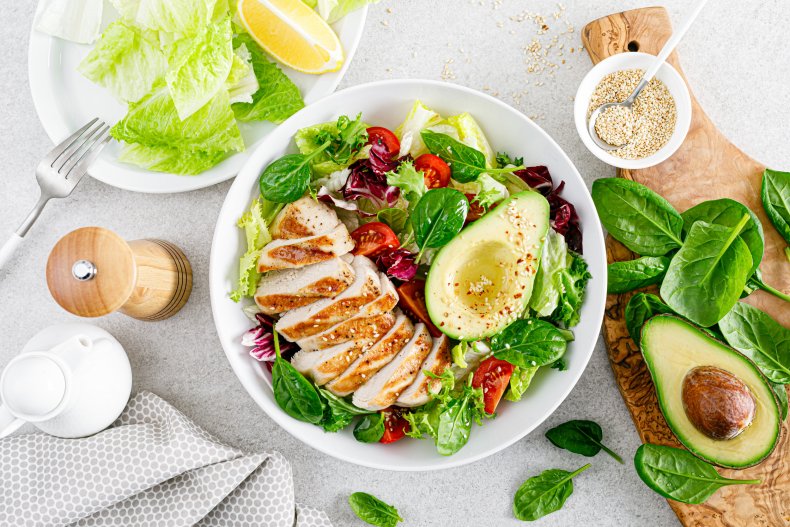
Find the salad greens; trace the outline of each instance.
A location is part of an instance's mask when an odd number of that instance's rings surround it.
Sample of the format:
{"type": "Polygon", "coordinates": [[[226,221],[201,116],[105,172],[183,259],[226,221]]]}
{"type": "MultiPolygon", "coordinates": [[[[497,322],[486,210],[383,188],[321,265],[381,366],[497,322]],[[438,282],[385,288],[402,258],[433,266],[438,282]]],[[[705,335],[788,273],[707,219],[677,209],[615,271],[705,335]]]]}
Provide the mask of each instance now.
{"type": "Polygon", "coordinates": [[[639,345],[641,340],[641,331],[643,326],[646,321],[656,315],[673,313],[672,309],[663,302],[658,296],[648,293],[640,292],[630,298],[625,310],[625,321],[629,334],[636,344],[639,345]]]}
{"type": "Polygon", "coordinates": [[[786,420],[788,415],[788,395],[787,390],[783,384],[771,383],[773,389],[776,395],[777,400],[779,404],[781,416],[782,420],[786,420]]]}
{"type": "Polygon", "coordinates": [[[600,425],[592,421],[586,420],[573,420],[562,424],[549,430],[545,434],[549,441],[556,446],[587,457],[592,457],[598,454],[602,450],[617,461],[622,464],[623,462],[622,458],[602,443],[603,433],[600,425]]]}
{"type": "Polygon", "coordinates": [[[279,203],[290,203],[302,197],[308,187],[311,178],[310,163],[311,159],[319,154],[329,146],[329,140],[324,145],[309,155],[297,154],[290,154],[282,157],[268,165],[260,177],[259,182],[261,194],[265,199],[279,203]]]}
{"type": "Polygon", "coordinates": [[[355,427],[353,431],[353,435],[357,441],[365,443],[375,443],[380,441],[385,431],[385,420],[383,414],[379,413],[373,413],[362,418],[355,427]]]}
{"type": "Polygon", "coordinates": [[[262,249],[272,239],[268,228],[283,206],[260,197],[254,200],[249,210],[238,220],[237,225],[245,231],[245,235],[247,250],[240,259],[238,287],[231,294],[231,298],[237,302],[243,297],[250,297],[254,295],[260,276],[257,270],[257,263],[262,249]]]}
{"type": "Polygon", "coordinates": [[[526,480],[518,489],[514,498],[513,511],[516,518],[523,521],[534,521],[560,509],[573,492],[573,478],[592,466],[587,464],[573,472],[557,469],[546,470],[539,475],[526,480]]]}
{"type": "Polygon", "coordinates": [[[664,256],[654,257],[645,256],[637,259],[609,264],[607,271],[608,278],[607,293],[612,294],[623,293],[658,283],[662,281],[669,265],[670,259],[664,256]]]}
{"type": "Polygon", "coordinates": [[[491,175],[510,172],[511,173],[524,168],[523,166],[517,167],[493,168],[487,165],[487,159],[483,152],[473,147],[469,146],[447,134],[426,129],[421,132],[421,137],[427,149],[433,154],[443,159],[452,168],[452,178],[461,183],[467,183],[477,180],[483,173],[491,175]]]}
{"type": "Polygon", "coordinates": [[[721,477],[714,467],[685,450],[666,446],[643,444],[637,449],[634,460],[637,473],[646,485],[663,497],[690,504],[702,503],[721,487],[740,484],[760,484],[761,480],[740,480],[721,477]]]}
{"type": "MultiPolygon", "coordinates": [[[[767,216],[788,244],[790,246],[790,173],[777,171],[766,169],[763,176],[761,195],[762,202],[767,216]]],[[[786,247],[785,251],[788,261],[790,261],[790,247],[786,247]]]]}
{"type": "MultiPolygon", "coordinates": [[[[504,397],[507,400],[515,402],[520,401],[526,391],[529,387],[533,379],[539,368],[538,366],[523,368],[516,365],[510,379],[508,390],[504,397]]],[[[555,364],[563,360],[559,359],[550,365],[553,369],[555,364]]]]}
{"type": "Polygon", "coordinates": [[[490,342],[491,351],[496,358],[507,361],[512,364],[521,368],[539,367],[551,364],[563,356],[567,347],[567,342],[557,328],[548,322],[537,319],[518,319],[498,334],[491,337],[490,342]]]}
{"type": "Polygon", "coordinates": [[[363,521],[371,525],[379,527],[395,527],[399,522],[404,521],[400,516],[396,508],[367,493],[361,492],[355,492],[349,498],[349,504],[356,515],[363,521]]]}
{"type": "Polygon", "coordinates": [[[417,262],[427,248],[437,248],[446,244],[462,230],[468,211],[469,205],[467,198],[459,191],[449,188],[431,189],[421,197],[412,211],[411,224],[414,230],[415,239],[420,251],[417,257],[417,262]]]}
{"type": "Polygon", "coordinates": [[[316,424],[320,423],[324,415],[324,408],[318,392],[314,386],[286,360],[281,357],[278,336],[274,331],[274,340],[276,356],[272,369],[272,384],[275,401],[287,414],[298,420],[316,424]]]}

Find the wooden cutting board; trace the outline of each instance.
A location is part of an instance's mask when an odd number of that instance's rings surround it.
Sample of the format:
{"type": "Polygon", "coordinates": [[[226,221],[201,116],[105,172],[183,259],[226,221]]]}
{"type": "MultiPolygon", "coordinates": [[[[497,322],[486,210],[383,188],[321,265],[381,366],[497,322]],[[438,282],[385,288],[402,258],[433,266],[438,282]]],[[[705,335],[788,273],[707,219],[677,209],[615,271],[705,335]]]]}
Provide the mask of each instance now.
{"type": "MultiPolygon", "coordinates": [[[[786,244],[764,214],[760,199],[761,177],[765,167],[742,152],[722,135],[704,112],[692,94],[693,115],[690,131],[683,145],[670,159],[653,168],[641,170],[618,170],[617,175],[646,185],[664,196],[681,212],[704,200],[728,197],[745,204],[759,216],[765,231],[766,242],[764,258],[761,267],[766,282],[785,292],[790,292],[790,265],[784,257],[783,250],[786,244]]],[[[684,526],[769,527],[790,526],[790,427],[786,421],[780,442],[773,454],[758,466],[739,471],[720,469],[720,473],[727,477],[763,479],[762,485],[724,487],[704,504],[695,506],[667,500],[684,526]]],[[[605,342],[616,380],[643,442],[680,446],[667,426],[658,406],[653,385],[639,350],[629,336],[624,321],[624,310],[631,294],[609,295],[603,326],[605,342]]],[[[640,51],[656,55],[672,33],[670,18],[665,8],[651,7],[614,14],[591,22],[582,31],[583,44],[594,63],[621,52],[640,51]]],[[[790,327],[790,306],[761,291],[750,296],[747,301],[767,312],[786,327],[790,327]]],[[[607,241],[608,261],[631,260],[635,255],[610,237],[607,241]]],[[[674,52],[668,61],[683,75],[677,56],[674,52]]]]}

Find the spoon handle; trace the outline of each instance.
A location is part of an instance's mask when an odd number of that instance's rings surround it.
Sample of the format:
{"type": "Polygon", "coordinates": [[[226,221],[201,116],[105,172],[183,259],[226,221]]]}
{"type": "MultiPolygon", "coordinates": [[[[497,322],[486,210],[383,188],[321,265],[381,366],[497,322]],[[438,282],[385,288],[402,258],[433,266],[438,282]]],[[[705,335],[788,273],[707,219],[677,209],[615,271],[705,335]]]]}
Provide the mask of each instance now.
{"type": "Polygon", "coordinates": [[[691,13],[683,23],[679,30],[676,30],[661,50],[653,64],[643,77],[645,83],[650,81],[658,71],[661,66],[672,52],[685,35],[707,2],[709,0],[699,0],[691,13]]]}

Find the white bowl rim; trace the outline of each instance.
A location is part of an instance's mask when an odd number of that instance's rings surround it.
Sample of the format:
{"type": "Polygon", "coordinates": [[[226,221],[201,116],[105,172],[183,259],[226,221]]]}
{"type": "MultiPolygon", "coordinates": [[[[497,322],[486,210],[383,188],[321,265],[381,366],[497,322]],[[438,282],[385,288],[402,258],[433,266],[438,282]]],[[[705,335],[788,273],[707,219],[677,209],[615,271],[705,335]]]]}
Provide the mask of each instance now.
{"type": "MultiPolygon", "coordinates": [[[[622,52],[606,58],[594,66],[585,76],[579,84],[574,102],[574,119],[578,134],[587,149],[600,160],[608,164],[619,168],[632,170],[648,168],[659,164],[673,155],[683,143],[690,129],[692,109],[691,95],[683,76],[669,63],[665,61],[656,76],[665,75],[674,78],[672,85],[682,86],[683,90],[679,92],[673,91],[669,84],[665,83],[676,100],[676,105],[678,109],[676,126],[672,137],[662,148],[652,155],[638,159],[625,159],[614,156],[597,146],[589,136],[587,114],[588,98],[581,96],[582,88],[591,84],[595,88],[605,74],[601,72],[608,69],[614,64],[618,64],[618,70],[628,68],[628,62],[639,62],[657,58],[653,55],[642,52],[622,52]],[[688,112],[682,112],[680,108],[688,108],[688,112]],[[596,79],[594,83],[590,79],[596,79]]],[[[631,67],[639,67],[634,63],[631,67]]]]}
{"type": "MultiPolygon", "coordinates": [[[[369,468],[400,472],[434,471],[459,467],[476,462],[503,450],[525,437],[549,418],[575,387],[589,363],[599,337],[604,316],[606,297],[605,275],[599,279],[603,281],[601,298],[593,298],[588,289],[584,302],[592,304],[594,317],[598,320],[590,343],[585,346],[584,364],[570,381],[560,397],[545,407],[541,416],[508,439],[477,454],[465,457],[457,456],[444,457],[437,454],[436,458],[439,463],[414,466],[402,466],[357,459],[352,453],[340,452],[326,447],[323,442],[311,443],[301,438],[296,427],[304,424],[285,414],[271,398],[260,396],[259,383],[237,369],[237,360],[225,345],[224,332],[217,322],[222,308],[220,302],[227,294],[219,274],[228,270],[218,270],[220,256],[217,249],[217,239],[225,234],[220,232],[220,219],[231,213],[238,215],[240,210],[225,210],[231,206],[229,199],[244,183],[248,172],[259,173],[260,160],[265,157],[268,144],[279,140],[279,136],[288,133],[290,142],[290,122],[298,120],[301,114],[319,105],[329,105],[334,99],[385,86],[421,87],[428,86],[444,90],[458,91],[468,96],[481,98],[509,112],[516,118],[525,121],[553,145],[560,156],[571,169],[577,183],[583,185],[584,197],[593,212],[595,208],[586,184],[573,163],[564,151],[549,134],[525,115],[502,101],[482,92],[463,86],[440,81],[424,79],[390,79],[365,83],[344,89],[327,96],[297,112],[263,140],[253,151],[229,190],[220,212],[212,241],[209,267],[209,284],[212,313],[220,342],[235,374],[247,392],[272,420],[292,436],[308,446],[337,459],[369,468]]],[[[600,248],[599,264],[605,273],[606,265],[606,251],[602,227],[596,216],[595,220],[583,225],[585,241],[600,248]]]]}

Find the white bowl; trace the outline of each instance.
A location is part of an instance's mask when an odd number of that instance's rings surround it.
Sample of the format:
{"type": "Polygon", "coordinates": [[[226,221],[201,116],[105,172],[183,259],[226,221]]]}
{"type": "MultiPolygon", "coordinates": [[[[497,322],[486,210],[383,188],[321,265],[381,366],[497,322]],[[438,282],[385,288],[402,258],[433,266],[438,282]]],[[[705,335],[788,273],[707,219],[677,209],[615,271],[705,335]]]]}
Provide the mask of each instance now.
{"type": "Polygon", "coordinates": [[[603,316],[606,291],[606,269],[604,239],[593,203],[581,176],[561,148],[539,127],[522,114],[499,100],[467,88],[440,82],[421,80],[397,80],[364,84],[335,93],[301,110],[269,135],[254,151],[230,188],[216,226],[210,260],[210,289],[213,314],[220,340],[233,369],[250,395],[275,422],[301,441],[333,457],[364,466],[400,471],[431,470],[460,466],[486,457],[514,443],[543,422],[567,396],[584,371],[597,340],[603,316]],[[366,122],[394,129],[406,116],[413,103],[417,99],[444,115],[468,112],[477,119],[495,149],[523,157],[528,165],[547,164],[556,183],[566,181],[563,196],[577,207],[584,236],[584,250],[593,278],[589,283],[580,324],[575,328],[576,340],[567,348],[568,371],[543,368],[522,402],[500,404],[499,417],[473,429],[469,443],[453,457],[440,457],[431,441],[406,439],[390,445],[358,443],[349,429],[336,434],[324,433],[321,428],[292,419],[278,407],[272,395],[269,372],[248,355],[248,350],[240,345],[240,337],[252,325],[239,306],[228,298],[237,278],[238,257],[245,251],[243,236],[235,223],[258,192],[258,176],[267,165],[286,153],[294,151],[293,134],[302,127],[336,119],[340,115],[362,113],[366,122]]]}
{"type": "Polygon", "coordinates": [[[605,163],[624,169],[644,169],[659,164],[676,152],[686,138],[691,122],[691,98],[686,84],[680,74],[669,64],[664,62],[655,77],[665,84],[675,100],[677,115],[675,130],[669,141],[658,151],[650,156],[632,160],[619,158],[597,146],[589,135],[587,114],[589,102],[596,87],[605,76],[616,71],[627,69],[648,69],[656,59],[654,55],[638,52],[623,52],[605,59],[592,68],[583,79],[578,89],[574,103],[574,120],[580,138],[590,152],[605,163]]]}

